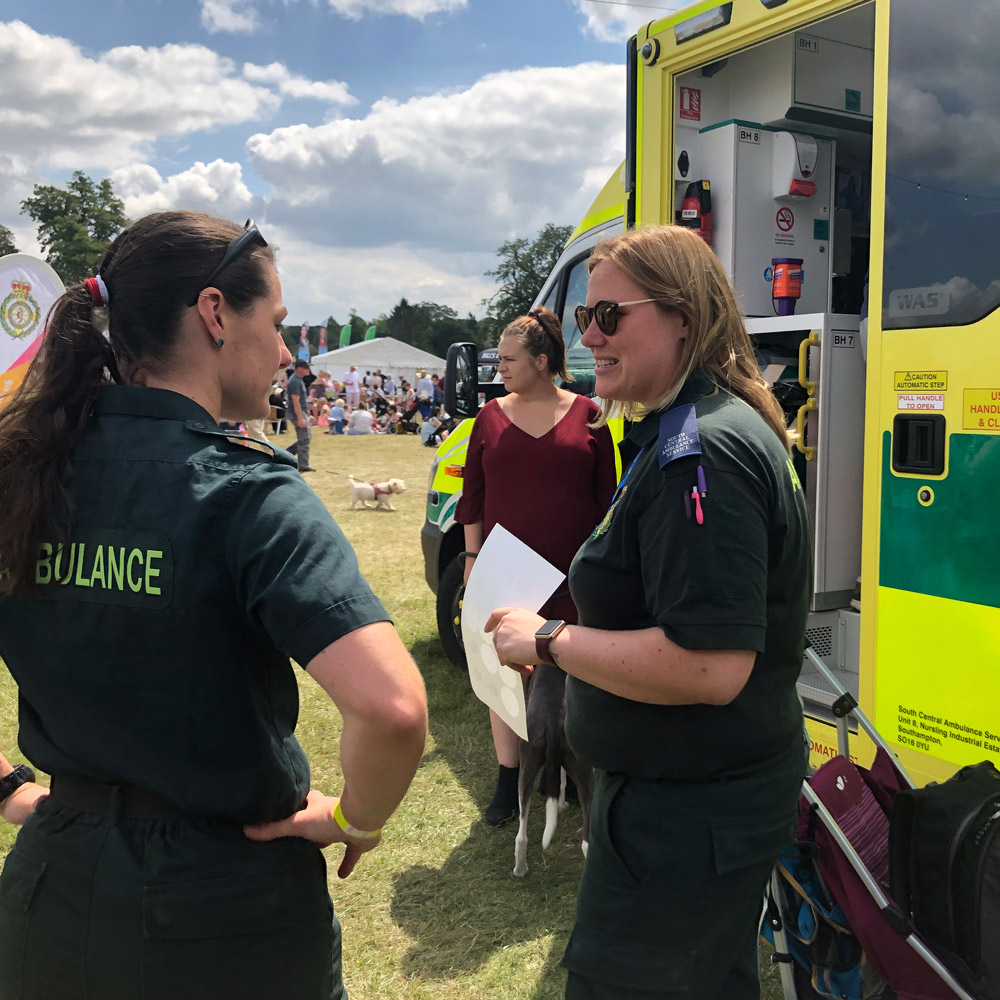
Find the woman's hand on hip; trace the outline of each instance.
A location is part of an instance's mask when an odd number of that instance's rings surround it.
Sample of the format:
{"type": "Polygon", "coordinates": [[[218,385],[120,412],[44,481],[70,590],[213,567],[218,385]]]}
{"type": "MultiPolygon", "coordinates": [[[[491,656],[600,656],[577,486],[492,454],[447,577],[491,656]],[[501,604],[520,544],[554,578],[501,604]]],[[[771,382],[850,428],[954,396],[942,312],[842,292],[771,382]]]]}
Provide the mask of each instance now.
{"type": "Polygon", "coordinates": [[[381,841],[381,834],[368,838],[352,837],[342,829],[334,818],[334,810],[340,800],[336,797],[327,796],[313,788],[308,794],[305,807],[284,819],[268,823],[244,827],[244,833],[250,839],[257,841],[268,841],[284,837],[300,837],[311,841],[324,848],[336,843],[344,843],[346,847],[345,855],[338,869],[338,877],[345,878],[351,873],[361,855],[375,848],[381,841]]]}
{"type": "Polygon", "coordinates": [[[534,663],[537,658],[535,639],[535,633],[545,620],[537,614],[521,608],[503,607],[494,609],[484,627],[485,632],[493,632],[493,643],[501,663],[525,675],[530,674],[534,663]]]}
{"type": "Polygon", "coordinates": [[[49,796],[49,790],[45,787],[32,781],[19,787],[5,799],[0,807],[0,816],[9,823],[16,825],[22,825],[35,810],[38,804],[49,796]]]}

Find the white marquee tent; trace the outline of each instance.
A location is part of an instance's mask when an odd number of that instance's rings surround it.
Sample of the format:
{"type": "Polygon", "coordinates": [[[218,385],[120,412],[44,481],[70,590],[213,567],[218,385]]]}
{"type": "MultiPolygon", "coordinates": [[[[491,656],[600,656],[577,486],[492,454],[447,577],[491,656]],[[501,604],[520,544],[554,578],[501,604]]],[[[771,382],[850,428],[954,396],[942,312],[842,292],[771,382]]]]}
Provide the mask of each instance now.
{"type": "Polygon", "coordinates": [[[353,363],[362,377],[366,371],[381,369],[383,375],[391,374],[397,385],[405,378],[412,385],[416,385],[416,371],[424,370],[429,374],[444,375],[445,365],[444,359],[390,337],[377,337],[371,340],[353,344],[346,347],[313,356],[310,362],[312,370],[316,375],[322,370],[329,371],[335,380],[342,381],[343,375],[353,363]]]}

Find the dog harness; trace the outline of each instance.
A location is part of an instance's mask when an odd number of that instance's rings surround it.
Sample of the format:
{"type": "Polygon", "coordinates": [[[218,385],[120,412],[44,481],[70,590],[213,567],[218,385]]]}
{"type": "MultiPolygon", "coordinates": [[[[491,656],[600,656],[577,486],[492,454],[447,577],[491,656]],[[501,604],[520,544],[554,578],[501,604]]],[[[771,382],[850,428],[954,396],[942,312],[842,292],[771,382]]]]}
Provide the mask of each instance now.
{"type": "Polygon", "coordinates": [[[391,495],[391,491],[386,489],[382,489],[378,484],[374,483],[368,484],[373,488],[374,492],[374,496],[376,499],[381,495],[391,495]]]}

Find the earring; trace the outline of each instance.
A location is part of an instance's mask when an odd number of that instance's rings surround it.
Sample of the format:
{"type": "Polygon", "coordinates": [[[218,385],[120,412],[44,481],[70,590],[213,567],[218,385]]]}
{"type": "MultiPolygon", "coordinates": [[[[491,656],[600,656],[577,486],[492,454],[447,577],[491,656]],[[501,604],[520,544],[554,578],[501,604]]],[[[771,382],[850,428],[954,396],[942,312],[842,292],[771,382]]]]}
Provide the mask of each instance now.
{"type": "Polygon", "coordinates": [[[213,340],[213,346],[217,349],[223,348],[224,343],[224,339],[220,337],[218,340],[213,340]]]}

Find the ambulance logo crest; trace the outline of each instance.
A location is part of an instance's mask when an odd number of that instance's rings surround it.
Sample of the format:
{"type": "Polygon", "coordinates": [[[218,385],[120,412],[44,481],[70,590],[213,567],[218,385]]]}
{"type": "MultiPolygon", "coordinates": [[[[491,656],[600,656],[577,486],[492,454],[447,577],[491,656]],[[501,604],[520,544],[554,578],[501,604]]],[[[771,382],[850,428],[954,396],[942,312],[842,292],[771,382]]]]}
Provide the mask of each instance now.
{"type": "Polygon", "coordinates": [[[0,325],[8,336],[17,339],[25,338],[35,331],[41,319],[41,312],[37,302],[31,295],[31,285],[16,278],[11,284],[11,291],[0,304],[0,325]]]}
{"type": "Polygon", "coordinates": [[[619,503],[623,499],[628,488],[628,485],[623,485],[602,520],[594,529],[590,537],[593,539],[599,538],[609,530],[614,513],[619,503]]]}

